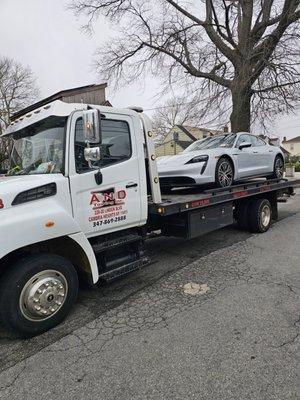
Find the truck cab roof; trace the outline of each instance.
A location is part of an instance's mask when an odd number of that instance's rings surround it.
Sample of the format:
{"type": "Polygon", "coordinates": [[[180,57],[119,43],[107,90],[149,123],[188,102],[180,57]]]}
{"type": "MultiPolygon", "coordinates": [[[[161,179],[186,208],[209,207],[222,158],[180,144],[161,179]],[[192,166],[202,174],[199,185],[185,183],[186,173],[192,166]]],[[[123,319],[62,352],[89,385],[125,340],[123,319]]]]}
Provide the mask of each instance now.
{"type": "Polygon", "coordinates": [[[1,136],[6,136],[19,131],[42,120],[52,116],[58,116],[67,117],[72,114],[72,112],[79,110],[85,110],[89,107],[95,108],[100,110],[101,112],[106,113],[122,115],[131,115],[136,116],[137,112],[131,109],[119,109],[111,107],[105,106],[96,105],[79,103],[67,103],[63,101],[59,100],[54,101],[33,110],[20,116],[16,119],[14,119],[1,136]]]}

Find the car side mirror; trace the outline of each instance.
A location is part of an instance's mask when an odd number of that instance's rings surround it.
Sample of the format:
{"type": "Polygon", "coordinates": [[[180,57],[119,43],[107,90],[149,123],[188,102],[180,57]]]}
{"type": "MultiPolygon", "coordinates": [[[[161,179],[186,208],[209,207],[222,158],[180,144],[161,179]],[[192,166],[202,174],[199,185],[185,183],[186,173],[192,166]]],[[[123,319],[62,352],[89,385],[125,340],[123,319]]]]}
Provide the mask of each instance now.
{"type": "Polygon", "coordinates": [[[87,143],[92,144],[100,144],[101,142],[102,137],[101,132],[101,115],[99,110],[95,109],[90,109],[92,110],[84,110],[83,113],[83,130],[85,139],[87,143]]]}
{"type": "Polygon", "coordinates": [[[252,143],[248,142],[244,142],[239,145],[239,149],[242,150],[245,148],[247,148],[252,147],[252,143]]]}

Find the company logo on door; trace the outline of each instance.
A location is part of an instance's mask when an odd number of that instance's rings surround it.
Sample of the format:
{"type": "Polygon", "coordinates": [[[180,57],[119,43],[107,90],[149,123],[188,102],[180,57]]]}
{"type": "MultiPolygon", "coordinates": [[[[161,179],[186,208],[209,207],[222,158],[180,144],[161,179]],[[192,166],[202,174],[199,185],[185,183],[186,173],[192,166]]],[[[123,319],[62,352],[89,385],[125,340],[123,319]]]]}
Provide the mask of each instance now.
{"type": "Polygon", "coordinates": [[[114,223],[126,220],[127,209],[125,208],[126,190],[120,190],[116,192],[114,188],[103,191],[95,191],[91,192],[90,199],[90,205],[92,208],[92,214],[89,218],[89,222],[93,222],[93,227],[114,223]]]}
{"type": "Polygon", "coordinates": [[[118,204],[124,204],[124,201],[126,197],[126,193],[125,190],[121,190],[116,193],[116,196],[115,193],[114,188],[103,191],[91,192],[90,206],[91,205],[99,207],[97,208],[110,206],[118,204]]]}

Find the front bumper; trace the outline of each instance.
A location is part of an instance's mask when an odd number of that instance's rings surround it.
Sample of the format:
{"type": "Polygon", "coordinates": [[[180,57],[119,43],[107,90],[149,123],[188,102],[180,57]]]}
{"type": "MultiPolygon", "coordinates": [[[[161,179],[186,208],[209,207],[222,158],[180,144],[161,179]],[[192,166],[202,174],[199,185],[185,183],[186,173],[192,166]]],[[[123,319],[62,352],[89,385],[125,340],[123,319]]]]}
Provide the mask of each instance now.
{"type": "Polygon", "coordinates": [[[172,186],[202,184],[212,183],[215,181],[214,170],[210,171],[209,165],[205,165],[205,161],[200,163],[191,164],[187,164],[180,166],[176,165],[172,166],[168,165],[164,165],[158,166],[158,173],[160,180],[160,184],[163,186],[172,186]]]}

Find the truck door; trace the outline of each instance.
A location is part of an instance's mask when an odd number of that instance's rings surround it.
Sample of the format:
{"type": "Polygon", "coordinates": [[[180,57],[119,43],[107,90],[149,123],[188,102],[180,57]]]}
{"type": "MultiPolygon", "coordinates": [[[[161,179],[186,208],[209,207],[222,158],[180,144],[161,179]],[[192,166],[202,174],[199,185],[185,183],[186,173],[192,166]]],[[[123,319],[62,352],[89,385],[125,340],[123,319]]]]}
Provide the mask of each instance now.
{"type": "Polygon", "coordinates": [[[138,153],[135,138],[132,117],[124,115],[107,114],[101,121],[102,130],[101,161],[96,163],[90,168],[84,157],[85,139],[83,133],[83,122],[81,112],[75,112],[71,122],[70,149],[70,187],[73,203],[74,217],[80,225],[85,234],[90,237],[140,225],[141,221],[141,198],[140,193],[141,189],[138,153]],[[95,177],[99,163],[103,177],[102,183],[97,184],[95,177]]]}

